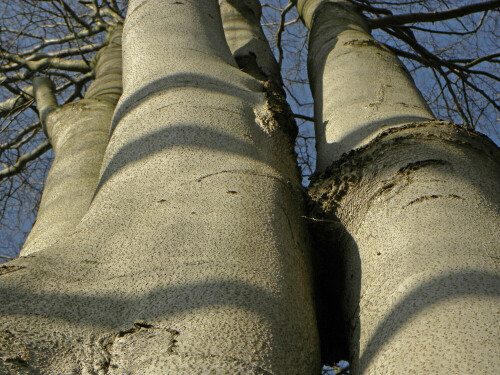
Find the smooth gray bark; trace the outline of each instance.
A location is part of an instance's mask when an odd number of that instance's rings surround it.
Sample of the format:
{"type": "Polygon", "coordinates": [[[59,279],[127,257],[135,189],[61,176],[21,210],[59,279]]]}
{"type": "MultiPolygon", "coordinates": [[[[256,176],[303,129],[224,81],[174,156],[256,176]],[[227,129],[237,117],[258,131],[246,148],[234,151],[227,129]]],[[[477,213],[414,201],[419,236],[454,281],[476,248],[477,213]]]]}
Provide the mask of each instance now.
{"type": "Polygon", "coordinates": [[[50,140],[54,154],[54,160],[46,180],[36,221],[21,251],[21,256],[26,256],[49,246],[70,234],[74,229],[88,209],[97,185],[103,156],[108,141],[112,115],[121,93],[122,86],[121,61],[121,48],[122,26],[118,26],[107,35],[108,44],[94,58],[95,79],[82,100],[59,107],[53,91],[53,86],[49,78],[34,78],[34,94],[44,130],[50,140]]]}
{"type": "Polygon", "coordinates": [[[414,123],[385,132],[367,146],[344,156],[316,177],[310,194],[318,203],[316,214],[322,219],[338,221],[332,229],[337,246],[330,251],[340,251],[341,264],[331,265],[343,269],[344,277],[342,302],[348,330],[353,374],[408,373],[436,373],[461,374],[465,372],[494,373],[499,368],[497,339],[499,331],[496,317],[499,307],[500,278],[498,274],[499,193],[494,182],[500,178],[500,151],[489,139],[460,126],[438,121],[414,123]]]}
{"type": "Polygon", "coordinates": [[[297,0],[298,9],[310,30],[309,74],[316,102],[315,110],[319,173],[315,176],[310,192],[317,205],[315,213],[320,220],[330,221],[332,252],[337,252],[341,264],[331,264],[332,268],[343,268],[342,303],[348,330],[352,374],[395,374],[428,373],[436,374],[495,373],[500,369],[498,342],[498,322],[500,279],[498,269],[500,192],[496,186],[500,175],[500,150],[486,137],[463,127],[434,119],[401,63],[369,35],[362,16],[345,1],[317,1],[297,0]]]}
{"type": "Polygon", "coordinates": [[[238,69],[225,40],[217,1],[130,1],[123,34],[123,94],[114,113],[110,139],[102,163],[101,176],[90,207],[72,234],[48,248],[13,261],[0,268],[0,341],[1,349],[0,372],[56,374],[236,374],[306,374],[319,372],[318,339],[311,292],[308,239],[302,221],[302,192],[287,124],[275,112],[265,84],[238,69]]]}
{"type": "Polygon", "coordinates": [[[275,80],[277,85],[281,85],[281,75],[279,66],[275,59],[262,29],[260,22],[262,10],[259,0],[219,0],[222,21],[227,42],[233,56],[238,64],[244,71],[262,81],[275,80]]]}
{"type": "Polygon", "coordinates": [[[336,160],[345,152],[364,145],[376,137],[381,129],[415,121],[431,119],[434,117],[403,64],[382,44],[378,42],[371,36],[366,22],[348,1],[310,0],[296,0],[297,8],[306,26],[310,29],[309,40],[308,69],[311,88],[315,102],[315,119],[317,158],[316,171],[323,171],[332,160],[336,160]]]}

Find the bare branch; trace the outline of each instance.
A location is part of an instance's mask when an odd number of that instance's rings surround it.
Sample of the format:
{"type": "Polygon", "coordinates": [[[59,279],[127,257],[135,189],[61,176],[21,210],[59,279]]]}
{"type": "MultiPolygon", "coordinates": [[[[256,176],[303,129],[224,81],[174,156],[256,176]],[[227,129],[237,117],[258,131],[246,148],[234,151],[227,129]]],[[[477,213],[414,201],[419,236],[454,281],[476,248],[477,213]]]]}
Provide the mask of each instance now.
{"type": "Polygon", "coordinates": [[[300,119],[311,122],[315,123],[314,122],[314,118],[304,115],[295,113],[294,113],[294,117],[298,119],[300,119]]]}
{"type": "Polygon", "coordinates": [[[497,59],[496,61],[493,59],[500,57],[500,52],[496,53],[480,57],[481,58],[473,59],[452,59],[448,60],[449,62],[456,63],[465,63],[465,68],[469,68],[480,63],[485,62],[499,62],[497,59]]]}
{"type": "Polygon", "coordinates": [[[35,160],[46,152],[51,149],[50,142],[47,140],[30,152],[25,154],[18,158],[15,164],[6,168],[0,171],[0,180],[14,175],[20,172],[28,162],[35,160]]]}
{"type": "Polygon", "coordinates": [[[23,67],[33,72],[38,71],[47,67],[51,67],[67,71],[82,72],[86,72],[90,70],[89,66],[84,62],[80,60],[65,60],[55,57],[49,57],[34,61],[27,60],[17,55],[9,53],[3,50],[0,50],[0,56],[1,56],[10,61],[16,63],[15,65],[4,67],[0,67],[0,71],[6,72],[7,71],[11,71],[23,67]]]}
{"type": "Polygon", "coordinates": [[[30,105],[33,101],[33,98],[29,96],[24,94],[20,94],[12,98],[10,98],[0,103],[0,118],[12,115],[14,113],[25,108],[26,105],[30,105]]]}
{"type": "Polygon", "coordinates": [[[434,30],[415,26],[410,26],[411,29],[427,32],[431,33],[449,35],[467,35],[476,33],[482,26],[484,23],[485,18],[488,12],[484,11],[479,23],[478,24],[473,30],[463,32],[451,31],[434,30]]]}
{"type": "Polygon", "coordinates": [[[46,130],[46,121],[49,114],[55,110],[58,106],[57,100],[55,96],[55,88],[53,82],[49,78],[43,77],[37,77],[33,79],[34,94],[36,101],[38,109],[40,119],[45,132],[46,130]]]}
{"type": "Polygon", "coordinates": [[[16,148],[26,143],[27,140],[31,139],[34,134],[42,127],[39,121],[32,124],[19,132],[18,135],[11,140],[0,145],[0,154],[5,150],[12,148],[16,148]],[[30,133],[33,135],[29,135],[25,139],[24,136],[30,133]]]}
{"type": "Polygon", "coordinates": [[[370,27],[373,29],[402,25],[410,23],[433,22],[446,20],[454,18],[462,17],[469,14],[491,10],[500,7],[500,0],[491,0],[464,6],[439,12],[420,13],[416,13],[393,15],[371,20],[369,22],[370,27]]]}
{"type": "Polygon", "coordinates": [[[19,56],[29,56],[42,49],[50,46],[62,44],[67,43],[76,39],[81,39],[95,35],[106,30],[106,24],[98,23],[89,29],[83,30],[75,34],[67,35],[60,38],[48,39],[40,38],[45,41],[32,49],[22,52],[19,56]]]}
{"type": "Polygon", "coordinates": [[[276,40],[276,44],[278,51],[278,64],[280,68],[281,69],[283,58],[282,38],[282,34],[284,30],[286,14],[292,9],[294,5],[292,1],[291,0],[281,12],[280,19],[280,23],[277,32],[276,40]]]}
{"type": "Polygon", "coordinates": [[[95,52],[97,51],[106,45],[106,43],[99,43],[95,44],[90,44],[83,46],[79,48],[71,48],[63,49],[58,51],[43,53],[33,54],[27,57],[26,60],[35,61],[45,58],[51,58],[56,57],[61,58],[74,56],[84,54],[95,52]]]}

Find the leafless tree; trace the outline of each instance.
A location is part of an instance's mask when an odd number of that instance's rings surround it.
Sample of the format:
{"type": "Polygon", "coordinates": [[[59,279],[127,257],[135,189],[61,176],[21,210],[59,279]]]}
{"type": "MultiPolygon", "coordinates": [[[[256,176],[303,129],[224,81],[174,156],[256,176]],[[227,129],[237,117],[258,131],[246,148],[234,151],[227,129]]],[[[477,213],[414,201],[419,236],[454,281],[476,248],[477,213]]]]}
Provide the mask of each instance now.
{"type": "MultiPolygon", "coordinates": [[[[106,45],[105,34],[124,20],[128,1],[104,0],[67,1],[63,0],[11,0],[0,5],[0,262],[16,257],[35,218],[45,178],[53,157],[50,144],[42,129],[33,92],[33,79],[38,76],[50,77],[56,86],[55,92],[60,103],[65,104],[81,99],[93,78],[93,60],[96,53],[106,45]]],[[[350,0],[365,17],[375,37],[404,62],[436,117],[457,122],[486,133],[496,142],[500,142],[499,116],[500,80],[498,73],[500,66],[499,20],[498,15],[500,0],[485,1],[437,0],[379,1],[350,0]]],[[[263,12],[262,23],[281,70],[289,102],[299,126],[296,150],[303,175],[303,183],[307,184],[315,169],[313,100],[310,93],[307,72],[307,29],[303,26],[292,1],[278,0],[262,0],[263,12]]]]}
{"type": "MultiPolygon", "coordinates": [[[[14,0],[0,4],[1,21],[0,141],[0,230],[1,236],[0,251],[7,256],[16,256],[35,219],[43,183],[52,159],[50,145],[42,131],[32,93],[31,79],[38,75],[47,75],[55,81],[59,100],[65,103],[81,98],[92,77],[90,66],[93,55],[103,46],[105,31],[118,22],[123,22],[127,1],[58,1],[14,0]]],[[[496,142],[500,143],[499,116],[499,76],[500,53],[498,15],[499,1],[486,1],[480,2],[428,0],[412,1],[368,1],[352,0],[369,20],[377,39],[385,43],[405,64],[437,117],[465,124],[487,134],[496,142]]],[[[315,160],[312,103],[306,69],[307,55],[307,31],[302,24],[291,1],[283,0],[263,0],[263,27],[281,67],[289,102],[295,114],[299,127],[296,149],[305,180],[314,172],[315,160]]]]}
{"type": "Polygon", "coordinates": [[[122,23],[126,9],[127,1],[58,1],[16,0],[0,3],[1,24],[0,29],[0,171],[0,252],[5,257],[13,257],[17,255],[35,219],[44,182],[53,157],[50,144],[42,130],[33,96],[32,79],[37,76],[49,76],[56,85],[56,94],[62,105],[82,98],[93,77],[91,66],[93,57],[105,44],[104,39],[106,32],[118,23],[122,23]]]}

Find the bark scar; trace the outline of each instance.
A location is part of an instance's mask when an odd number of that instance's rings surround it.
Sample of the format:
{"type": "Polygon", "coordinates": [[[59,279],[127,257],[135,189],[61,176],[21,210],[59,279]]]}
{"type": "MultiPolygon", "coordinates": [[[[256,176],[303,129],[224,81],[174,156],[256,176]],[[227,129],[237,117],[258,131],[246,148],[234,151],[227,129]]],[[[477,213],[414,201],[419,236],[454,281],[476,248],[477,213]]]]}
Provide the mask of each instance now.
{"type": "Polygon", "coordinates": [[[148,336],[167,332],[169,336],[168,348],[165,349],[167,353],[172,354],[176,352],[179,333],[177,330],[168,328],[156,327],[142,320],[136,320],[132,328],[99,338],[98,343],[102,356],[97,364],[99,369],[104,371],[106,375],[111,367],[117,369],[122,361],[126,361],[131,359],[130,357],[134,352],[143,350],[147,344],[148,336]]]}
{"type": "Polygon", "coordinates": [[[25,344],[18,338],[14,334],[7,330],[3,330],[5,331],[0,331],[0,362],[9,363],[17,367],[29,367],[30,354],[25,344]]]}
{"type": "Polygon", "coordinates": [[[425,201],[433,199],[445,198],[456,199],[464,200],[466,199],[462,197],[455,194],[441,195],[436,194],[432,195],[429,195],[423,196],[413,200],[401,208],[403,208],[403,209],[415,203],[419,203],[425,201]]]}
{"type": "Polygon", "coordinates": [[[0,266],[0,276],[13,272],[26,268],[25,266],[0,266]]]}
{"type": "Polygon", "coordinates": [[[428,160],[423,160],[412,163],[407,164],[406,166],[401,168],[398,172],[399,175],[407,175],[416,170],[432,165],[449,165],[451,164],[447,161],[439,159],[426,159],[428,160]]]}
{"type": "Polygon", "coordinates": [[[373,39],[368,39],[362,40],[358,39],[354,39],[344,43],[344,46],[361,47],[374,47],[383,50],[383,51],[387,51],[386,47],[381,43],[373,39]]]}

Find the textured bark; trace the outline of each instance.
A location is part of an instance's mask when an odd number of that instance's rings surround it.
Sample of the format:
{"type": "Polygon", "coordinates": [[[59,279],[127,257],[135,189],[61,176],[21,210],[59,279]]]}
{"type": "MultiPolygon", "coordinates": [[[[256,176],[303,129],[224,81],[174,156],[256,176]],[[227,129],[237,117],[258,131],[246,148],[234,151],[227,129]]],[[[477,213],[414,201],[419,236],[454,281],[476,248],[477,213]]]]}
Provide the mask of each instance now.
{"type": "Polygon", "coordinates": [[[318,162],[320,173],[314,177],[310,193],[316,204],[314,215],[328,226],[323,244],[338,262],[329,266],[341,270],[343,277],[341,301],[347,326],[352,374],[384,374],[431,373],[435,374],[496,373],[500,367],[497,341],[499,332],[497,321],[500,278],[498,267],[500,194],[496,182],[500,177],[500,150],[486,137],[460,126],[435,120],[401,64],[380,44],[370,36],[362,17],[344,1],[298,1],[298,9],[310,30],[309,74],[316,102],[318,162]]]}
{"type": "Polygon", "coordinates": [[[34,91],[43,127],[51,143],[54,153],[54,160],[45,183],[37,219],[21,251],[22,256],[28,255],[49,246],[70,234],[87,211],[98,182],[101,163],[109,136],[112,115],[121,93],[121,42],[122,26],[117,26],[108,36],[108,44],[96,55],[94,69],[96,78],[87,91],[83,100],[58,107],[51,81],[46,78],[34,78],[34,91]]]}
{"type": "Polygon", "coordinates": [[[342,300],[350,344],[352,370],[354,374],[407,373],[496,373],[499,367],[497,341],[499,332],[496,315],[499,308],[498,240],[500,195],[495,183],[500,177],[500,153],[497,147],[484,136],[457,125],[435,121],[410,124],[384,132],[367,146],[345,155],[317,177],[311,190],[312,197],[318,204],[316,215],[325,220],[337,221],[332,231],[340,246],[344,280],[342,300]]]}
{"type": "Polygon", "coordinates": [[[239,67],[244,71],[256,78],[263,81],[273,80],[276,81],[277,85],[281,85],[281,78],[280,69],[275,59],[262,29],[260,22],[262,10],[259,0],[219,0],[222,21],[227,42],[232,53],[239,67]]]}
{"type": "Polygon", "coordinates": [[[138,374],[279,373],[306,374],[319,372],[317,333],[311,293],[308,239],[301,221],[301,189],[287,126],[272,110],[262,82],[238,69],[226,42],[217,1],[136,1],[131,0],[124,28],[123,53],[124,86],[122,96],[115,111],[100,178],[91,206],[72,234],[48,248],[6,264],[1,275],[0,333],[1,356],[0,372],[55,374],[138,374]]]}
{"type": "MultiPolygon", "coordinates": [[[[236,64],[241,70],[262,82],[268,114],[262,113],[256,115],[264,120],[263,126],[274,131],[285,132],[283,136],[289,140],[291,148],[293,147],[297,134],[297,126],[292,112],[286,100],[286,94],[284,90],[279,66],[271,50],[260,23],[261,13],[261,6],[259,0],[219,0],[222,21],[225,37],[236,64]]],[[[297,164],[297,176],[301,175],[297,164]]]]}
{"type": "Polygon", "coordinates": [[[308,69],[311,88],[315,102],[315,119],[317,159],[317,171],[322,171],[334,160],[338,159],[343,153],[366,144],[377,136],[380,129],[416,121],[430,119],[434,117],[403,64],[382,44],[373,39],[366,22],[348,1],[308,0],[297,0],[297,7],[304,22],[310,30],[309,39],[308,69]]]}

